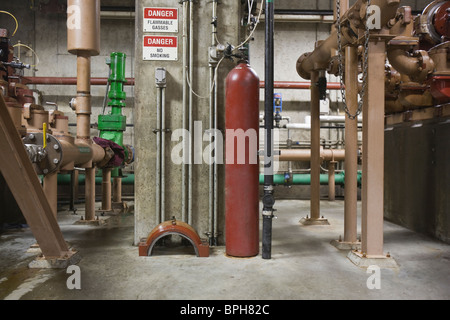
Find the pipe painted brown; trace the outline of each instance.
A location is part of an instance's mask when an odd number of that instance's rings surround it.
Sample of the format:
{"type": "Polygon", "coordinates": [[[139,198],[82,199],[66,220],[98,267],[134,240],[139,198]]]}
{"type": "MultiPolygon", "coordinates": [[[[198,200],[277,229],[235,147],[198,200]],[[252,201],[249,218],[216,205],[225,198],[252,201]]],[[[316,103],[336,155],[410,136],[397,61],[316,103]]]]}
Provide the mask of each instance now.
{"type": "MultiPolygon", "coordinates": [[[[338,41],[337,32],[335,29],[327,39],[317,42],[314,51],[307,53],[305,53],[298,58],[296,66],[297,72],[303,79],[311,79],[311,72],[315,70],[325,70],[328,68],[331,58],[332,52],[337,49],[338,41]]],[[[342,47],[344,47],[351,43],[355,42],[357,39],[358,30],[364,30],[365,14],[367,6],[364,0],[358,0],[348,11],[344,13],[341,20],[342,22],[342,47]]],[[[400,3],[400,0],[372,0],[370,5],[375,5],[379,7],[381,12],[380,19],[381,27],[384,27],[391,19],[395,17],[397,9],[400,3]]]]}

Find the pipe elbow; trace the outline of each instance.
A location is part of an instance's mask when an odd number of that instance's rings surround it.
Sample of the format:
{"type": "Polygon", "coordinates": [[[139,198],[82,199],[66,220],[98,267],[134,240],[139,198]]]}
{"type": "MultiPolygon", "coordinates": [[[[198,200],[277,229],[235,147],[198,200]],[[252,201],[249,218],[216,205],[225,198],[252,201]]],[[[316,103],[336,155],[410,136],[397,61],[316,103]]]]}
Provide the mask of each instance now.
{"type": "Polygon", "coordinates": [[[311,76],[310,74],[311,70],[308,70],[312,68],[308,68],[307,70],[306,65],[306,59],[312,54],[310,53],[305,53],[299,57],[296,63],[296,69],[299,76],[303,78],[303,79],[310,80],[311,76]]]}
{"type": "Polygon", "coordinates": [[[426,80],[429,74],[430,74],[434,71],[435,65],[433,61],[429,56],[427,52],[422,50],[418,50],[411,54],[402,47],[394,47],[388,50],[387,55],[389,62],[395,70],[402,74],[410,77],[413,81],[422,82],[426,80]]]}

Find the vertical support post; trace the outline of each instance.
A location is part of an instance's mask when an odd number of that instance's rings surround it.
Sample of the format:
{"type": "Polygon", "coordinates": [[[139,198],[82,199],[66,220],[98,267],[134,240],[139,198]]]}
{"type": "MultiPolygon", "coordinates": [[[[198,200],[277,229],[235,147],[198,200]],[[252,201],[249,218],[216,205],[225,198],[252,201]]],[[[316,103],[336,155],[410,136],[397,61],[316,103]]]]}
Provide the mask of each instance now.
{"type": "Polygon", "coordinates": [[[331,161],[329,162],[328,171],[328,178],[329,201],[335,201],[335,166],[337,162],[335,161],[331,161]]]}
{"type": "Polygon", "coordinates": [[[384,152],[384,108],[385,104],[384,97],[384,74],[385,54],[386,46],[383,40],[380,41],[375,38],[369,42],[368,61],[368,88],[365,97],[365,101],[363,109],[363,150],[362,205],[362,242],[361,240],[362,253],[369,257],[378,257],[383,255],[383,214],[384,152]]]}
{"type": "Polygon", "coordinates": [[[274,51],[273,42],[274,20],[274,9],[273,0],[266,0],[265,11],[265,99],[265,138],[264,177],[263,215],[262,250],[262,259],[271,259],[273,206],[275,201],[273,195],[273,167],[274,163],[273,150],[273,121],[274,81],[274,51]]]}
{"type": "Polygon", "coordinates": [[[311,157],[310,161],[311,175],[311,181],[310,210],[311,219],[320,219],[320,101],[318,83],[319,73],[315,70],[311,75],[311,147],[311,157]]]}
{"type": "Polygon", "coordinates": [[[95,168],[86,168],[85,171],[85,220],[87,221],[91,221],[95,220],[95,168]]]}
{"type": "MultiPolygon", "coordinates": [[[[357,242],[357,154],[358,150],[357,145],[357,129],[358,119],[350,119],[346,114],[345,123],[345,159],[344,168],[345,172],[344,209],[344,242],[354,243],[357,242]]],[[[357,55],[357,47],[346,46],[345,63],[345,75],[346,97],[347,104],[350,114],[355,115],[358,107],[358,85],[357,78],[358,74],[357,55]]]]}
{"type": "Polygon", "coordinates": [[[111,201],[111,174],[112,168],[103,168],[102,171],[102,210],[105,211],[110,211],[112,210],[111,201]]]}
{"type": "Polygon", "coordinates": [[[319,79],[323,70],[319,71],[315,70],[311,72],[311,85],[310,89],[311,99],[311,145],[310,166],[311,170],[310,193],[310,217],[302,218],[299,222],[305,225],[329,225],[328,220],[320,217],[320,173],[321,157],[320,134],[320,102],[319,79]]]}
{"type": "Polygon", "coordinates": [[[121,203],[122,201],[122,178],[120,177],[113,177],[113,203],[121,203]]]}

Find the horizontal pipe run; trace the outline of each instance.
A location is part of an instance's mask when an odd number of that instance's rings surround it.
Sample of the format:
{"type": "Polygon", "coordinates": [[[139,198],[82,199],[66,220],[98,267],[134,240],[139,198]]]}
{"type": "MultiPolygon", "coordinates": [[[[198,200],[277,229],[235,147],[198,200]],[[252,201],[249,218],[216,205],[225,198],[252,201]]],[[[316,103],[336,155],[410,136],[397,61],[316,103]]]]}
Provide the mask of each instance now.
{"type": "MultiPolygon", "coordinates": [[[[274,157],[276,161],[311,161],[311,149],[280,149],[280,155],[274,157]]],[[[320,153],[320,159],[323,161],[328,161],[332,160],[337,161],[341,161],[345,160],[345,149],[325,149],[321,148],[320,153]]]]}
{"type": "MultiPolygon", "coordinates": [[[[311,174],[292,174],[292,181],[285,181],[285,174],[275,174],[273,183],[276,185],[285,185],[283,184],[292,185],[310,185],[311,181],[311,174]]],[[[335,180],[335,185],[339,185],[343,186],[345,183],[345,174],[342,172],[334,174],[335,180]]],[[[329,179],[329,174],[320,174],[320,185],[328,185],[329,179]]],[[[357,179],[358,186],[361,186],[361,172],[358,170],[357,179]]],[[[264,184],[264,175],[260,173],[259,180],[259,184],[262,185],[264,184]]]]}
{"type": "MultiPolygon", "coordinates": [[[[22,83],[29,85],[33,84],[36,85],[77,85],[77,77],[22,77],[22,83]]],[[[90,78],[90,85],[106,85],[109,78],[90,78]]],[[[135,86],[135,78],[126,78],[124,85],[135,86]]]]}
{"type": "MultiPolygon", "coordinates": [[[[58,185],[69,185],[71,181],[71,175],[69,174],[58,174],[58,179],[57,177],[58,185]]],[[[122,184],[125,185],[133,185],[134,183],[134,174],[129,174],[120,178],[122,178],[122,184]]],[[[78,177],[78,184],[80,185],[84,185],[85,179],[85,175],[81,174],[78,177]]],[[[97,176],[96,175],[95,180],[96,185],[102,185],[102,176],[97,176]]],[[[112,176],[111,181],[113,181],[114,177],[113,178],[112,176]]]]}
{"type": "MultiPolygon", "coordinates": [[[[22,77],[22,84],[32,85],[30,84],[39,85],[76,85],[77,81],[76,77],[22,77]]],[[[274,88],[283,89],[309,89],[311,84],[306,81],[298,82],[300,81],[274,81],[274,88]]],[[[91,78],[91,85],[106,85],[109,78],[91,78]]],[[[340,84],[336,82],[328,82],[327,85],[327,89],[332,90],[340,90],[340,84]]],[[[135,78],[126,78],[124,85],[133,86],[135,85],[135,78]]],[[[260,88],[266,87],[264,81],[260,81],[260,88]]]]}
{"type": "MultiPolygon", "coordinates": [[[[312,83],[308,82],[302,81],[303,82],[295,81],[275,81],[274,84],[274,88],[281,89],[310,89],[312,83]]],[[[328,83],[327,84],[327,89],[332,90],[340,90],[340,83],[334,82],[330,82],[328,83]]],[[[264,81],[260,81],[260,88],[264,88],[265,87],[265,83],[264,81]]]]}

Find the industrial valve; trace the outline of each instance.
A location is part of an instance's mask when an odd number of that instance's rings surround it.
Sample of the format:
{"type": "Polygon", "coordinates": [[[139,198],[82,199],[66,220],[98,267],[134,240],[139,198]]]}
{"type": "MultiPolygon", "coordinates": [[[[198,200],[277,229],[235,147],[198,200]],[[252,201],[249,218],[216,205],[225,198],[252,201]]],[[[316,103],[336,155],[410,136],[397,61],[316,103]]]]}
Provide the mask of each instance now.
{"type": "Polygon", "coordinates": [[[57,171],[61,165],[62,159],[62,147],[59,141],[53,136],[45,132],[46,130],[42,133],[30,133],[23,138],[23,142],[26,150],[35,170],[38,175],[45,175],[57,171]],[[46,139],[43,139],[45,135],[46,139]]]}

